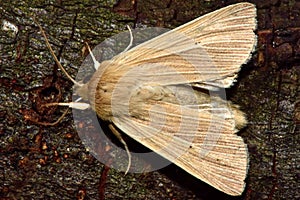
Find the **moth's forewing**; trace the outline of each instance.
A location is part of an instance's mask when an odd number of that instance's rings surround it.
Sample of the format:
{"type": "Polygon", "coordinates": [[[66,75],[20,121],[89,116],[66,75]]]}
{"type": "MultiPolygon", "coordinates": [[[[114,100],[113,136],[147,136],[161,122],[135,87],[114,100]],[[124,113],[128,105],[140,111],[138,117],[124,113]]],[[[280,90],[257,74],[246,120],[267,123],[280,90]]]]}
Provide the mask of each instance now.
{"type": "Polygon", "coordinates": [[[222,191],[228,194],[235,195],[241,194],[245,185],[244,180],[246,176],[248,164],[248,157],[247,148],[242,138],[234,134],[236,132],[233,119],[228,116],[226,120],[222,117],[212,114],[215,108],[195,109],[165,102],[155,102],[150,100],[137,106],[135,112],[144,113],[152,113],[149,115],[144,115],[140,118],[132,117],[124,117],[114,118],[113,122],[128,135],[169,160],[196,177],[222,191]],[[155,119],[155,125],[148,126],[153,123],[153,119],[155,119]],[[154,104],[158,109],[153,109],[154,104]],[[165,110],[163,114],[159,112],[165,110]]]}
{"type": "MultiPolygon", "coordinates": [[[[177,71],[183,74],[190,73],[191,75],[187,82],[203,87],[211,85],[218,87],[229,87],[235,79],[240,67],[250,58],[256,44],[256,36],[254,32],[256,28],[256,10],[255,5],[248,3],[239,3],[215,11],[207,14],[146,42],[116,57],[114,61],[127,67],[131,67],[137,64],[161,62],[169,66],[175,67],[177,71]],[[182,59],[177,59],[174,57],[170,57],[170,54],[178,55],[182,56],[194,66],[192,67],[186,66],[186,63],[182,63],[182,59]],[[196,54],[200,52],[205,54],[196,54]]],[[[155,75],[163,77],[169,74],[160,74],[158,70],[155,75]]]]}

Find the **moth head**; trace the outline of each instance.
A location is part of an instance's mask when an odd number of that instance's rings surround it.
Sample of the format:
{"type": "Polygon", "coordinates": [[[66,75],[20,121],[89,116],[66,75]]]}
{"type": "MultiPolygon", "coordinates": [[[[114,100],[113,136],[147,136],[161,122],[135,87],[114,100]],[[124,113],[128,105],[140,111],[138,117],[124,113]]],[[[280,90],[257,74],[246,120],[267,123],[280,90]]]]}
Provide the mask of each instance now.
{"type": "Polygon", "coordinates": [[[84,84],[75,84],[74,87],[75,94],[81,97],[82,99],[87,100],[88,100],[88,82],[84,84]]]}

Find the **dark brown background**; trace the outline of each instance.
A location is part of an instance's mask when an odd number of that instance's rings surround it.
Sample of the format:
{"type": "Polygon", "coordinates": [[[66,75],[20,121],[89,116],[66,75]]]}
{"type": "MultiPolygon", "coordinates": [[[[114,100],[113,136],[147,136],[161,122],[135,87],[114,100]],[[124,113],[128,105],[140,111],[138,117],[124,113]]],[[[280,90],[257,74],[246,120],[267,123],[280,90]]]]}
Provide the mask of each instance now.
{"type": "Polygon", "coordinates": [[[43,103],[53,101],[66,102],[70,100],[72,84],[59,72],[38,31],[37,27],[30,19],[30,14],[35,13],[48,35],[56,54],[64,60],[63,64],[72,75],[76,75],[77,70],[85,56],[82,52],[86,40],[92,46],[97,45],[106,38],[126,29],[126,23],[136,28],[142,24],[171,28],[180,25],[206,13],[240,1],[168,0],[131,0],[109,1],[73,0],[65,1],[59,0],[45,1],[2,1],[0,3],[0,20],[5,19],[18,26],[19,30],[18,34],[1,30],[0,35],[0,104],[0,199],[104,199],[186,199],[300,199],[300,133],[299,129],[300,115],[300,61],[300,0],[249,1],[257,5],[258,13],[258,46],[250,62],[242,69],[236,85],[228,91],[228,97],[247,113],[249,124],[240,134],[248,145],[251,160],[246,189],[241,197],[230,197],[194,178],[175,166],[170,166],[157,172],[142,174],[125,174],[106,168],[88,153],[74,129],[71,112],[58,126],[40,126],[27,120],[52,121],[60,116],[65,108],[55,108],[44,110],[40,107],[43,103]]]}

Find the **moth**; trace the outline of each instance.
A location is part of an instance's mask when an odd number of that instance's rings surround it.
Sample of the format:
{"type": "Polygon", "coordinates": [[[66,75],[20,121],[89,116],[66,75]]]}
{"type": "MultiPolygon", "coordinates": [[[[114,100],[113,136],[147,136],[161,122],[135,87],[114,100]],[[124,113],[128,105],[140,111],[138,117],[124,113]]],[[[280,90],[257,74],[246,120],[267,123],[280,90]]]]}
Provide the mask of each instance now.
{"type": "Polygon", "coordinates": [[[55,103],[50,105],[60,105],[83,110],[89,108],[93,109],[101,119],[108,122],[111,129],[124,145],[130,159],[128,148],[119,131],[120,130],[129,136],[194,176],[223,192],[232,195],[241,195],[244,189],[248,166],[248,155],[247,146],[241,137],[236,134],[247,123],[245,115],[237,106],[214,94],[227,88],[233,84],[242,65],[249,60],[256,43],[256,36],[254,32],[256,28],[256,9],[254,4],[244,2],[228,6],[207,14],[132,48],[128,47],[121,53],[111,59],[99,63],[90,50],[96,71],[88,82],[84,84],[77,82],[70,77],[61,65],[55,55],[41,26],[39,26],[47,45],[60,68],[74,83],[75,92],[81,97],[78,101],[67,103],[55,103]],[[79,102],[83,99],[87,102],[79,102]]]}

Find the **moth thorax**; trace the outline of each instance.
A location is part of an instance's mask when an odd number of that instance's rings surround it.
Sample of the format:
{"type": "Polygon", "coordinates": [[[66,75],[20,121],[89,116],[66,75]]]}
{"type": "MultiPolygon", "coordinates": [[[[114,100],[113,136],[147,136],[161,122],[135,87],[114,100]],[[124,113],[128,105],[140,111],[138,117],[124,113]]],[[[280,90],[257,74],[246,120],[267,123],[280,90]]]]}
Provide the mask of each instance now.
{"type": "Polygon", "coordinates": [[[98,87],[95,92],[95,95],[90,99],[90,103],[92,107],[100,118],[103,120],[110,121],[112,117],[113,116],[112,111],[111,99],[112,95],[111,91],[103,90],[103,89],[98,87]]]}

